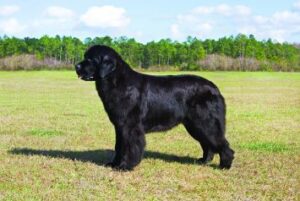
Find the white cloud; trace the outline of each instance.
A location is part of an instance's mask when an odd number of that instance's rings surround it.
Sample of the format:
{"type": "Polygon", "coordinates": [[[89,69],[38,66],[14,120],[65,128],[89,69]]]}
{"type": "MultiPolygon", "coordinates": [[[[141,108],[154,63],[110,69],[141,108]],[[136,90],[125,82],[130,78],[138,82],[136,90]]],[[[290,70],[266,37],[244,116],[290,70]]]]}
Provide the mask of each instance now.
{"type": "Polygon", "coordinates": [[[130,22],[130,18],[126,16],[126,10],[123,8],[116,7],[112,6],[106,6],[98,7],[94,6],[94,7],[89,8],[86,13],[80,16],[80,20],[85,26],[95,28],[117,28],[126,27],[130,22]]]}
{"type": "Polygon", "coordinates": [[[9,18],[11,19],[5,19],[7,20],[0,21],[0,32],[4,33],[5,34],[17,34],[22,32],[26,27],[26,25],[22,25],[18,20],[14,18],[9,18]]]}
{"type": "Polygon", "coordinates": [[[294,8],[299,9],[300,11],[300,0],[297,1],[293,4],[294,8]]]}
{"type": "Polygon", "coordinates": [[[65,35],[72,35],[74,32],[74,28],[78,22],[78,18],[73,10],[64,7],[56,6],[49,6],[43,11],[41,16],[39,18],[33,19],[30,22],[27,29],[29,34],[38,33],[41,35],[47,34],[54,35],[58,34],[65,35]]]}
{"type": "Polygon", "coordinates": [[[300,33],[300,11],[294,9],[300,7],[300,0],[298,0],[290,10],[280,10],[270,15],[253,15],[251,8],[245,5],[235,5],[221,4],[213,6],[199,6],[183,14],[178,15],[175,22],[176,26],[171,26],[171,32],[173,36],[178,35],[174,33],[180,29],[181,39],[189,35],[203,38],[220,37],[228,35],[235,35],[239,33],[249,34],[253,34],[260,39],[266,39],[271,38],[280,42],[289,41],[300,33]]]}
{"type": "Polygon", "coordinates": [[[13,5],[9,5],[5,6],[0,6],[0,15],[3,16],[8,16],[13,14],[19,11],[21,9],[17,6],[13,5]]]}
{"type": "Polygon", "coordinates": [[[179,39],[182,37],[182,33],[180,32],[178,24],[172,24],[171,27],[171,33],[174,38],[179,39]]]}
{"type": "Polygon", "coordinates": [[[271,38],[276,40],[280,42],[283,42],[290,39],[292,36],[300,32],[300,12],[296,12],[287,10],[282,10],[284,11],[278,11],[269,16],[253,16],[252,19],[248,23],[250,26],[255,27],[256,30],[253,30],[252,34],[254,34],[259,37],[262,38],[266,39],[267,38],[271,38]]]}
{"type": "Polygon", "coordinates": [[[213,22],[204,20],[205,19],[198,18],[192,15],[181,15],[177,16],[177,22],[171,25],[170,29],[171,33],[172,36],[176,39],[180,40],[184,39],[189,35],[200,37],[205,37],[209,35],[213,30],[213,22]]]}
{"type": "Polygon", "coordinates": [[[180,23],[195,23],[200,20],[199,19],[196,15],[191,14],[187,14],[185,15],[178,15],[177,17],[177,21],[180,23]]]}
{"type": "Polygon", "coordinates": [[[279,42],[284,42],[286,38],[286,35],[289,34],[287,30],[279,29],[272,29],[274,30],[269,30],[271,31],[267,32],[270,39],[271,38],[275,39],[279,42]]]}
{"type": "Polygon", "coordinates": [[[251,9],[248,7],[244,5],[240,5],[232,6],[225,4],[218,4],[220,5],[212,6],[200,6],[193,9],[191,13],[193,14],[200,15],[219,14],[217,15],[228,16],[237,15],[242,16],[246,16],[251,14],[251,9]]]}
{"type": "Polygon", "coordinates": [[[265,23],[269,22],[269,18],[266,18],[268,17],[257,15],[259,16],[254,16],[253,19],[255,23],[260,24],[267,24],[265,23]]]}
{"type": "Polygon", "coordinates": [[[300,32],[300,13],[298,12],[289,11],[285,10],[286,11],[279,11],[274,13],[273,15],[269,16],[261,17],[263,16],[256,16],[255,15],[253,24],[257,27],[258,31],[257,31],[256,35],[260,36],[263,38],[271,38],[275,39],[280,42],[283,42],[287,40],[293,35],[300,32]]]}
{"type": "Polygon", "coordinates": [[[142,35],[144,35],[142,31],[137,31],[134,33],[134,37],[135,36],[139,38],[144,36],[142,35]]]}
{"type": "Polygon", "coordinates": [[[246,26],[242,26],[238,28],[238,33],[240,33],[248,35],[256,33],[257,31],[256,27],[251,25],[244,25],[246,26]]]}
{"type": "Polygon", "coordinates": [[[207,31],[211,31],[213,28],[213,26],[209,23],[205,22],[207,23],[200,24],[199,28],[201,28],[207,32],[207,31]]]}
{"type": "Polygon", "coordinates": [[[210,14],[214,12],[215,8],[211,6],[201,6],[197,7],[192,10],[192,12],[196,14],[205,15],[210,14]]]}
{"type": "Polygon", "coordinates": [[[238,5],[234,7],[235,11],[236,11],[237,15],[242,16],[247,16],[251,15],[251,9],[249,7],[242,5],[238,5]]]}
{"type": "Polygon", "coordinates": [[[282,11],[274,13],[271,19],[275,22],[273,23],[280,24],[294,24],[292,23],[300,24],[300,13],[296,12],[286,11],[287,10],[283,11],[282,11]]]}
{"type": "Polygon", "coordinates": [[[61,20],[67,20],[73,18],[75,15],[73,11],[69,9],[63,7],[55,6],[50,6],[52,7],[48,7],[45,11],[45,16],[51,18],[53,18],[61,20]]]}
{"type": "Polygon", "coordinates": [[[191,10],[186,13],[178,15],[176,21],[170,28],[171,33],[174,38],[179,39],[184,39],[185,36],[192,35],[198,37],[211,37],[214,32],[218,31],[218,28],[228,26],[223,22],[227,22],[233,24],[234,24],[238,21],[242,21],[248,18],[251,14],[251,9],[244,5],[236,5],[232,6],[227,4],[220,4],[213,6],[198,6],[191,10]]]}
{"type": "Polygon", "coordinates": [[[232,15],[232,7],[226,4],[222,4],[218,5],[215,7],[216,13],[220,14],[221,15],[227,16],[232,15]]]}
{"type": "Polygon", "coordinates": [[[72,10],[63,7],[51,6],[44,10],[40,18],[32,19],[30,23],[30,27],[27,28],[28,32],[33,33],[38,33],[42,35],[46,33],[52,35],[58,34],[63,35],[81,35],[90,36],[99,35],[99,29],[101,29],[101,35],[119,36],[120,35],[131,35],[137,38],[143,38],[143,33],[138,31],[134,31],[128,32],[127,29],[121,29],[128,25],[130,21],[129,17],[127,17],[125,9],[111,6],[107,6],[97,7],[98,6],[91,7],[85,10],[79,14],[72,10]]]}

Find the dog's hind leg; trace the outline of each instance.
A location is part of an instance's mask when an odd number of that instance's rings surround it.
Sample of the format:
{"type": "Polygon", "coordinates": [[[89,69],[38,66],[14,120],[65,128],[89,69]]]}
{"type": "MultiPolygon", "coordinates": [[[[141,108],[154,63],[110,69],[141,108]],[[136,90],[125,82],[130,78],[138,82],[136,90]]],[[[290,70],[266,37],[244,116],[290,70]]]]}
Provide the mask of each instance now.
{"type": "Polygon", "coordinates": [[[184,124],[189,132],[195,139],[199,141],[203,149],[204,154],[202,159],[199,160],[206,162],[210,161],[213,157],[213,153],[218,153],[220,156],[220,168],[225,168],[230,169],[231,165],[234,158],[234,151],[229,147],[229,143],[225,138],[225,107],[223,102],[215,99],[210,101],[200,103],[190,110],[184,124]]]}
{"type": "Polygon", "coordinates": [[[211,149],[208,141],[203,133],[202,129],[196,126],[195,126],[193,122],[189,120],[187,120],[184,124],[185,127],[188,132],[193,138],[199,142],[202,148],[203,152],[203,157],[198,160],[201,164],[205,164],[213,160],[214,154],[213,150],[211,149]]]}
{"type": "MultiPolygon", "coordinates": [[[[201,146],[203,150],[203,158],[199,158],[199,162],[206,164],[205,163],[209,162],[213,159],[214,153],[219,153],[220,157],[220,168],[230,168],[233,158],[234,151],[229,147],[229,144],[225,138],[223,132],[218,128],[217,124],[212,123],[205,124],[205,126],[199,125],[199,120],[197,123],[197,120],[192,120],[194,121],[187,122],[184,124],[189,133],[191,134],[193,138],[200,142],[201,146]]],[[[209,121],[213,121],[215,120],[211,120],[209,121]]]]}

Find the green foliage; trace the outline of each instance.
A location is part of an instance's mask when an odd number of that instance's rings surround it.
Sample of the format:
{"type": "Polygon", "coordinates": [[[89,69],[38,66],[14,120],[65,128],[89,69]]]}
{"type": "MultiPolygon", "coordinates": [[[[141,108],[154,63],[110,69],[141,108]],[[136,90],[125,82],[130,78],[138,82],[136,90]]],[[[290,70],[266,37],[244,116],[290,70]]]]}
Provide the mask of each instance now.
{"type": "Polygon", "coordinates": [[[261,62],[260,65],[260,70],[264,71],[268,71],[269,72],[273,71],[272,68],[272,66],[267,62],[261,62]]]}
{"type": "Polygon", "coordinates": [[[253,35],[248,36],[241,34],[236,36],[224,37],[217,40],[206,39],[205,41],[190,36],[183,42],[173,41],[170,39],[162,39],[158,41],[152,41],[145,44],[139,43],[135,39],[126,37],[112,38],[108,36],[91,38],[89,37],[82,41],[77,38],[69,36],[58,36],[52,37],[45,35],[38,39],[28,37],[21,39],[14,37],[3,36],[0,40],[0,58],[16,55],[25,54],[31,54],[42,60],[51,58],[61,63],[70,64],[74,64],[82,59],[85,50],[90,46],[98,44],[110,46],[120,53],[127,62],[134,67],[149,68],[167,66],[174,69],[189,70],[193,70],[206,69],[211,70],[215,69],[230,70],[258,70],[295,71],[300,70],[300,50],[296,46],[286,43],[281,43],[275,42],[270,39],[266,41],[257,41],[253,35]],[[222,62],[211,68],[201,65],[201,61],[205,60],[210,55],[222,55],[226,60],[235,59],[241,61],[238,65],[231,68],[221,68],[216,66],[222,66],[222,62]],[[261,68],[251,67],[245,63],[250,59],[256,63],[260,63],[261,68]]]}

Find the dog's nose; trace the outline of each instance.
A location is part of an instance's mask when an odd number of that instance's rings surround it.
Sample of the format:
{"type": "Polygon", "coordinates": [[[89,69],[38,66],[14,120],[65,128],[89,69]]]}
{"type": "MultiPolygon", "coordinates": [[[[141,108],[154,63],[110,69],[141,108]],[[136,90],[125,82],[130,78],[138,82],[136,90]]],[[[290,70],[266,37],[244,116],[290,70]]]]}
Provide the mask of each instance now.
{"type": "Polygon", "coordinates": [[[75,66],[76,70],[80,70],[81,69],[81,65],[79,64],[78,64],[75,66]]]}

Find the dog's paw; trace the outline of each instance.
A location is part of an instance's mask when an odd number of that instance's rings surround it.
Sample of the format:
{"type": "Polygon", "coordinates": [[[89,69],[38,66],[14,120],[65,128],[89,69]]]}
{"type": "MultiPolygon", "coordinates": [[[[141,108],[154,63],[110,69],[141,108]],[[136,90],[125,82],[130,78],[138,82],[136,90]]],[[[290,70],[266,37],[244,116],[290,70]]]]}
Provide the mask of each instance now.
{"type": "Polygon", "coordinates": [[[113,168],[117,166],[117,165],[118,164],[113,161],[107,163],[106,162],[105,167],[109,167],[113,168]]]}
{"type": "Polygon", "coordinates": [[[198,164],[203,165],[205,165],[212,161],[212,160],[205,158],[201,158],[197,160],[198,164]]]}
{"type": "Polygon", "coordinates": [[[123,162],[121,163],[120,164],[113,167],[113,169],[120,171],[132,171],[133,169],[133,167],[128,165],[129,164],[127,164],[123,162]]]}
{"type": "Polygon", "coordinates": [[[232,164],[231,161],[229,162],[221,162],[219,166],[220,169],[230,169],[232,164]]]}

